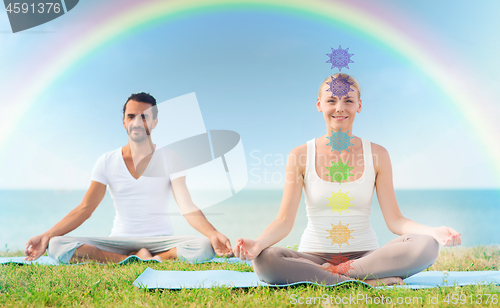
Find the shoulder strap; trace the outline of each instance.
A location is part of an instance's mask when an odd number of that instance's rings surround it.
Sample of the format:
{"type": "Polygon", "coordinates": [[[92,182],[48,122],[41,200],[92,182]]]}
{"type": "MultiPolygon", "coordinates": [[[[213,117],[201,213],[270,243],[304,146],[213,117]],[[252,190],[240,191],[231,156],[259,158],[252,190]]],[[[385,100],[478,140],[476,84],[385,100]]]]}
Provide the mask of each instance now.
{"type": "Polygon", "coordinates": [[[374,168],[372,152],[371,148],[371,144],[369,140],[367,139],[363,139],[362,137],[363,150],[364,156],[363,154],[364,164],[367,166],[366,171],[371,172],[374,174],[374,168]]]}
{"type": "Polygon", "coordinates": [[[314,139],[307,141],[307,154],[306,163],[305,176],[308,176],[309,172],[314,168],[315,160],[315,139],[314,139]]]}

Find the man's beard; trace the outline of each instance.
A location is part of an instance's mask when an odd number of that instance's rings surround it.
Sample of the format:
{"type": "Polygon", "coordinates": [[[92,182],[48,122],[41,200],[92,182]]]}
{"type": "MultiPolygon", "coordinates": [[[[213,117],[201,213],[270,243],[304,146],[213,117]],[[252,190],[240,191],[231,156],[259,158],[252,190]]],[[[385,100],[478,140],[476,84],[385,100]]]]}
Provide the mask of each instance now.
{"type": "Polygon", "coordinates": [[[129,132],[129,136],[131,140],[137,143],[139,143],[147,139],[149,135],[150,134],[147,134],[146,130],[142,130],[143,134],[142,132],[139,136],[135,136],[134,133],[130,134],[129,132]]]}

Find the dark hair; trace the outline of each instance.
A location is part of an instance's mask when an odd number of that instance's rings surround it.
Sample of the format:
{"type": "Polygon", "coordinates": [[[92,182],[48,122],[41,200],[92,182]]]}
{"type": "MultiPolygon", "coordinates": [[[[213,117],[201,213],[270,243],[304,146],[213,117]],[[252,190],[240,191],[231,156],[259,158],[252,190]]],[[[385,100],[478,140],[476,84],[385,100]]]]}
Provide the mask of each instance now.
{"type": "Polygon", "coordinates": [[[127,103],[131,100],[133,100],[139,102],[151,104],[153,106],[152,111],[153,115],[153,119],[157,118],[158,111],[156,105],[156,99],[148,93],[142,92],[138,93],[136,93],[131,95],[127,100],[123,107],[123,116],[125,116],[125,112],[127,103]]]}

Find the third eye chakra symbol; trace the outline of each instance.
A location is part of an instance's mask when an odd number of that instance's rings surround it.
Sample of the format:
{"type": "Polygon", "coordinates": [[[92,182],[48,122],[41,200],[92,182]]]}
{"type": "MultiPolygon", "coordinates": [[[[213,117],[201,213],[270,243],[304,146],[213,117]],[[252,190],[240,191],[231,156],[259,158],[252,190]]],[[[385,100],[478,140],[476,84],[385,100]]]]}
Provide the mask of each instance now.
{"type": "Polygon", "coordinates": [[[332,65],[331,70],[335,67],[339,68],[339,73],[343,67],[349,69],[348,64],[351,63],[355,63],[349,58],[355,54],[349,54],[348,52],[349,48],[346,48],[345,50],[341,48],[340,44],[338,49],[335,49],[331,48],[332,52],[331,54],[325,54],[331,58],[325,63],[331,63],[332,65]]]}
{"type": "Polygon", "coordinates": [[[355,84],[354,83],[354,82],[349,81],[349,77],[346,75],[342,76],[342,74],[339,74],[337,78],[335,78],[331,76],[332,81],[330,82],[326,82],[329,86],[329,88],[325,91],[333,93],[331,95],[332,99],[335,95],[336,96],[340,99],[345,96],[348,96],[348,94],[351,90],[351,85],[355,84]]]}

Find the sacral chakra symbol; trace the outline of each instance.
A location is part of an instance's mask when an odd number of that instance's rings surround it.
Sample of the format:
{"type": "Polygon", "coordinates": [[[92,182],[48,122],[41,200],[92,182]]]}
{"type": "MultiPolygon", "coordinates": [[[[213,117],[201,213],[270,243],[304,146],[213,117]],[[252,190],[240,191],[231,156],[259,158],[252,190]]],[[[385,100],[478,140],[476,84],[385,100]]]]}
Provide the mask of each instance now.
{"type": "Polygon", "coordinates": [[[350,239],[354,239],[351,235],[351,233],[355,230],[351,230],[348,228],[350,224],[342,225],[341,221],[339,221],[339,225],[335,225],[331,224],[333,229],[329,230],[325,230],[331,235],[325,238],[329,239],[333,240],[332,241],[331,245],[336,244],[337,244],[341,247],[343,243],[349,245],[348,240],[350,239]]]}

